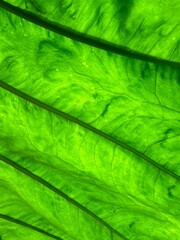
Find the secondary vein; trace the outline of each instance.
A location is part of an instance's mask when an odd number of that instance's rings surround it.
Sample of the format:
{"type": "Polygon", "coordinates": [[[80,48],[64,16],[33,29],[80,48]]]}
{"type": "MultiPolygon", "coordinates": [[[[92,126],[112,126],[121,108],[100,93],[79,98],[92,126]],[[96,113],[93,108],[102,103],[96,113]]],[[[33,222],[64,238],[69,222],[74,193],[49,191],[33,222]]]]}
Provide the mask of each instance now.
{"type": "Polygon", "coordinates": [[[77,207],[77,208],[82,210],[84,212],[90,216],[105,227],[111,232],[115,234],[124,240],[128,240],[128,239],[112,227],[102,219],[95,214],[79,203],[61,191],[51,184],[40,177],[36,175],[28,170],[19,165],[8,158],[0,154],[0,160],[7,164],[16,169],[24,174],[52,191],[68,201],[70,203],[77,207]]]}
{"type": "Polygon", "coordinates": [[[13,222],[14,223],[22,226],[33,230],[47,236],[57,240],[63,240],[63,239],[59,237],[49,233],[41,229],[31,225],[31,224],[26,223],[18,219],[13,218],[7,215],[1,214],[0,213],[0,218],[10,222],[13,222]]]}
{"type": "Polygon", "coordinates": [[[98,129],[74,117],[55,108],[42,102],[35,98],[13,87],[2,81],[0,83],[0,87],[1,87],[10,92],[25,100],[34,104],[50,112],[59,116],[84,128],[112,142],[126,150],[131,152],[137,156],[143,159],[152,166],[159,169],[159,170],[164,172],[165,173],[178,180],[180,180],[180,176],[174,173],[168,169],[158,163],[144,154],[123,142],[113,137],[106,133],[105,133],[98,129]]]}
{"type": "Polygon", "coordinates": [[[142,53],[131,49],[122,45],[115,44],[97,37],[82,33],[71,28],[56,22],[50,20],[39,15],[26,10],[24,10],[9,3],[2,1],[0,1],[0,7],[4,9],[9,12],[10,12],[39,26],[49,30],[56,33],[77,41],[84,43],[91,46],[121,55],[141,60],[148,62],[157,63],[173,66],[178,67],[180,67],[180,63],[178,62],[164,59],[154,56],[142,53]]]}

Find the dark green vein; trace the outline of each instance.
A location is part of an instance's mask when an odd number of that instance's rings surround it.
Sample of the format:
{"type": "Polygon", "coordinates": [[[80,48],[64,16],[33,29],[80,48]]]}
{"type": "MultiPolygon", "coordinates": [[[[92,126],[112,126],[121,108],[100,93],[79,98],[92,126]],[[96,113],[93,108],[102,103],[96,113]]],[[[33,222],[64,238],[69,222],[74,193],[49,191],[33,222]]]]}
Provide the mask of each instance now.
{"type": "Polygon", "coordinates": [[[33,230],[37,232],[52,238],[58,240],[63,240],[63,239],[59,237],[49,233],[43,230],[29,224],[17,219],[11,217],[3,214],[0,214],[0,218],[10,222],[13,222],[14,223],[22,226],[33,230]]]}
{"type": "Polygon", "coordinates": [[[19,165],[6,157],[0,154],[0,160],[14,168],[21,172],[27,176],[38,182],[42,185],[46,187],[63,198],[67,200],[67,201],[75,206],[79,209],[80,209],[84,212],[90,216],[105,227],[112,233],[116,234],[118,236],[122,239],[124,240],[128,240],[128,239],[112,227],[102,219],[76,201],[68,196],[64,193],[46,181],[40,177],[36,175],[28,170],[19,165]]]}
{"type": "Polygon", "coordinates": [[[98,48],[121,55],[141,60],[149,62],[156,63],[164,64],[173,66],[180,67],[180,63],[178,62],[173,61],[159,58],[158,57],[145,54],[135,51],[124,46],[115,44],[93,36],[83,33],[80,32],[68,27],[53,21],[51,21],[41,16],[31,12],[12,5],[6,2],[2,1],[0,1],[0,7],[14,14],[35,24],[39,26],[69,38],[86,44],[94,47],[98,48]]]}
{"type": "Polygon", "coordinates": [[[180,180],[180,176],[172,172],[168,169],[161,165],[142,153],[117,139],[109,135],[78,119],[53,107],[42,102],[24,93],[9,85],[8,84],[1,81],[0,83],[0,87],[1,87],[25,100],[30,102],[38,106],[63,118],[76,124],[110,141],[127,150],[131,152],[139,157],[143,159],[154,167],[157,168],[167,174],[178,180],[180,180]]]}

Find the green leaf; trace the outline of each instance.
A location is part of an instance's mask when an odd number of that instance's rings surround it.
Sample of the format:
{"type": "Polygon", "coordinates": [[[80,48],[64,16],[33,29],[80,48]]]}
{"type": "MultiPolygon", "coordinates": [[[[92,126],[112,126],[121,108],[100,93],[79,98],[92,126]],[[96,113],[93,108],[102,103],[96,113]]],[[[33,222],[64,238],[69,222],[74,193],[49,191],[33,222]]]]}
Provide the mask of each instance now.
{"type": "Polygon", "coordinates": [[[165,1],[158,0],[154,1],[142,0],[92,0],[88,1],[84,0],[78,1],[80,0],[54,0],[44,3],[44,0],[5,0],[8,2],[27,10],[40,15],[48,19],[64,25],[65,26],[83,33],[106,40],[113,43],[122,45],[138,51],[142,53],[148,54],[168,59],[179,61],[180,59],[180,49],[179,45],[180,33],[179,15],[180,9],[180,4],[179,0],[165,1]]]}
{"type": "Polygon", "coordinates": [[[1,40],[0,49],[1,123],[0,146],[0,186],[2,194],[0,208],[1,227],[0,232],[2,239],[69,239],[118,240],[122,239],[139,240],[169,239],[178,240],[180,233],[180,191],[179,187],[180,173],[179,163],[180,131],[179,122],[180,118],[179,81],[180,71],[178,59],[178,27],[176,15],[171,10],[178,11],[179,2],[174,0],[164,4],[145,1],[105,1],[93,1],[89,3],[82,1],[52,1],[46,4],[42,1],[15,1],[0,1],[0,32],[1,40]],[[153,10],[153,17],[147,15],[153,10]],[[13,3],[17,8],[5,2],[13,3]]]}

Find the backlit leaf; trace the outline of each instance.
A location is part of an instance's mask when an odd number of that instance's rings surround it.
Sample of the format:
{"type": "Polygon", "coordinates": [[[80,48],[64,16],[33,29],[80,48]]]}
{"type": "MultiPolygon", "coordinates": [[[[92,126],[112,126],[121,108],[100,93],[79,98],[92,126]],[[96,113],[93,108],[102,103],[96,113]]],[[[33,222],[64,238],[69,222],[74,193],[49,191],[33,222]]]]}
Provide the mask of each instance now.
{"type": "Polygon", "coordinates": [[[41,239],[118,240],[122,239],[139,240],[153,239],[161,240],[178,240],[180,235],[180,191],[179,187],[180,173],[179,161],[180,133],[180,79],[178,14],[179,1],[154,2],[142,1],[63,1],[55,0],[48,3],[41,1],[19,1],[0,1],[0,39],[0,74],[1,118],[0,151],[1,155],[0,172],[0,186],[1,190],[0,207],[0,235],[3,240],[30,239],[41,239]]]}

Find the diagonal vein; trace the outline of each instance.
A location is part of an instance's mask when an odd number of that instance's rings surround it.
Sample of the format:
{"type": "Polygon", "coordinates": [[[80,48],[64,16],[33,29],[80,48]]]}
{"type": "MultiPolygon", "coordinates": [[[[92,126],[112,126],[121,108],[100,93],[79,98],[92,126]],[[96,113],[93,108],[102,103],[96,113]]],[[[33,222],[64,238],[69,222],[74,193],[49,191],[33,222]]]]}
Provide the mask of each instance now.
{"type": "Polygon", "coordinates": [[[112,227],[102,219],[95,214],[79,203],[58,189],[54,186],[49,183],[40,177],[36,175],[35,174],[19,165],[8,158],[0,154],[0,160],[5,163],[16,169],[37,182],[49,189],[63,198],[67,200],[67,201],[83,211],[109,230],[110,232],[115,234],[124,240],[128,240],[128,239],[112,227]]]}
{"type": "Polygon", "coordinates": [[[53,21],[51,21],[39,15],[26,10],[24,10],[20,8],[8,3],[1,0],[0,3],[0,7],[4,9],[9,12],[10,12],[39,26],[49,30],[56,33],[77,41],[81,42],[94,47],[115,53],[121,55],[141,60],[148,62],[157,63],[173,66],[178,67],[180,67],[180,63],[175,61],[159,58],[155,56],[150,55],[141,53],[142,52],[135,51],[122,45],[115,44],[97,37],[96,37],[77,31],[76,30],[66,26],[53,21]]]}
{"type": "Polygon", "coordinates": [[[59,237],[49,233],[41,229],[31,225],[31,224],[26,223],[22,221],[11,217],[3,214],[0,214],[0,218],[10,222],[13,222],[14,223],[22,226],[33,230],[47,236],[57,240],[63,240],[63,239],[59,237]]]}
{"type": "Polygon", "coordinates": [[[34,104],[52,113],[62,117],[63,118],[80,126],[106,139],[134,154],[144,160],[152,166],[159,169],[160,170],[178,180],[180,180],[180,176],[174,173],[147,156],[139,151],[131,147],[125,143],[113,137],[106,133],[105,133],[98,129],[74,117],[55,108],[42,102],[35,98],[13,87],[2,81],[0,83],[0,87],[1,87],[10,92],[25,100],[34,104]]]}

